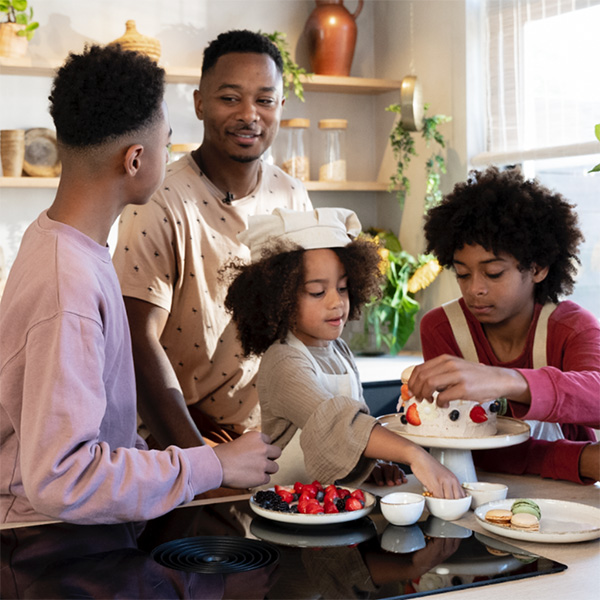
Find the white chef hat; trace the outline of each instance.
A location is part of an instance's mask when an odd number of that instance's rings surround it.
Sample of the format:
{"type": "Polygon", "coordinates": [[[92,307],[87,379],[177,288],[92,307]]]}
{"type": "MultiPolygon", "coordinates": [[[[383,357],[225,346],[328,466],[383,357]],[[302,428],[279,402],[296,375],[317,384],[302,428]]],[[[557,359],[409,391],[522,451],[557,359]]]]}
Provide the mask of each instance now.
{"type": "Polygon", "coordinates": [[[282,208],[276,208],[270,215],[255,215],[249,217],[248,229],[238,234],[238,239],[250,248],[252,263],[261,259],[263,249],[277,242],[290,242],[298,245],[307,250],[311,249],[343,247],[349,244],[361,231],[361,225],[359,219],[353,211],[342,208],[321,208],[310,211],[298,211],[282,208]]]}

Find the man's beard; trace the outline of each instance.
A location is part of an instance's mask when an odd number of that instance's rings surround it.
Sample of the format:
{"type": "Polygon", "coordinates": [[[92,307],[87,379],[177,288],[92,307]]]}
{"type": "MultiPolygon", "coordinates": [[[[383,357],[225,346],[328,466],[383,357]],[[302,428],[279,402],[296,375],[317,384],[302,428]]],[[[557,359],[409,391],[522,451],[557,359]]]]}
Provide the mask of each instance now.
{"type": "Polygon", "coordinates": [[[230,158],[234,161],[242,163],[248,163],[253,162],[260,159],[262,155],[263,154],[258,154],[260,155],[251,156],[245,155],[241,156],[237,155],[230,155],[230,158]]]}

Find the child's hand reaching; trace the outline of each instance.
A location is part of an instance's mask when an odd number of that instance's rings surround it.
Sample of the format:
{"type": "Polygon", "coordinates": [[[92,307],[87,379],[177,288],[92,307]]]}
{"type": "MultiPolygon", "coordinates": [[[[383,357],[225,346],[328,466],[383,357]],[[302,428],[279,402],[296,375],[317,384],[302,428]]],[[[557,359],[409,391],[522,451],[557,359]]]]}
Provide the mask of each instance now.
{"type": "Polygon", "coordinates": [[[448,499],[465,497],[465,493],[455,475],[427,452],[424,450],[417,455],[416,459],[411,462],[411,468],[414,474],[417,478],[435,498],[448,498],[448,499]]]}
{"type": "Polygon", "coordinates": [[[406,476],[402,469],[395,463],[387,461],[378,460],[366,481],[368,483],[372,483],[379,486],[393,486],[402,484],[407,482],[406,476]]]}

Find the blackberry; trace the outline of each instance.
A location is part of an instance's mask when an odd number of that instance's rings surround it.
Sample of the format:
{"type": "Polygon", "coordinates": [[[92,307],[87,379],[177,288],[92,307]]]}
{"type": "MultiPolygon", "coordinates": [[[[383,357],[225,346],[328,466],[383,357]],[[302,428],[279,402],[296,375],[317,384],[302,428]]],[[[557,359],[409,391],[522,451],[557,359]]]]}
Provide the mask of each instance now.
{"type": "Polygon", "coordinates": [[[335,505],[338,510],[338,511],[343,512],[345,511],[345,498],[337,498],[339,499],[335,499],[335,505]]]}
{"type": "Polygon", "coordinates": [[[454,410],[450,412],[449,417],[451,421],[456,421],[458,420],[460,416],[460,412],[458,410],[454,410]]]}
{"type": "Polygon", "coordinates": [[[277,493],[272,490],[260,490],[255,495],[255,501],[263,508],[270,510],[274,510],[282,512],[289,512],[290,508],[289,504],[283,500],[281,498],[277,493]]]}

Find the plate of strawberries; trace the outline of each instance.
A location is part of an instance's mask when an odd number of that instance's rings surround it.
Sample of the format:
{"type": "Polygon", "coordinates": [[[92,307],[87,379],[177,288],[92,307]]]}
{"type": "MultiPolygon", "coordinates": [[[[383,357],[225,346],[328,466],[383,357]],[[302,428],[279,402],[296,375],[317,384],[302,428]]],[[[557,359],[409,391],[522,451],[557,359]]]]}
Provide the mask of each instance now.
{"type": "Polygon", "coordinates": [[[375,506],[376,502],[375,496],[361,489],[339,486],[332,484],[324,486],[317,480],[305,485],[299,481],[292,485],[284,486],[277,485],[272,488],[258,491],[251,497],[250,502],[251,509],[260,516],[276,521],[295,524],[320,525],[340,523],[359,519],[369,514],[375,506]]]}

